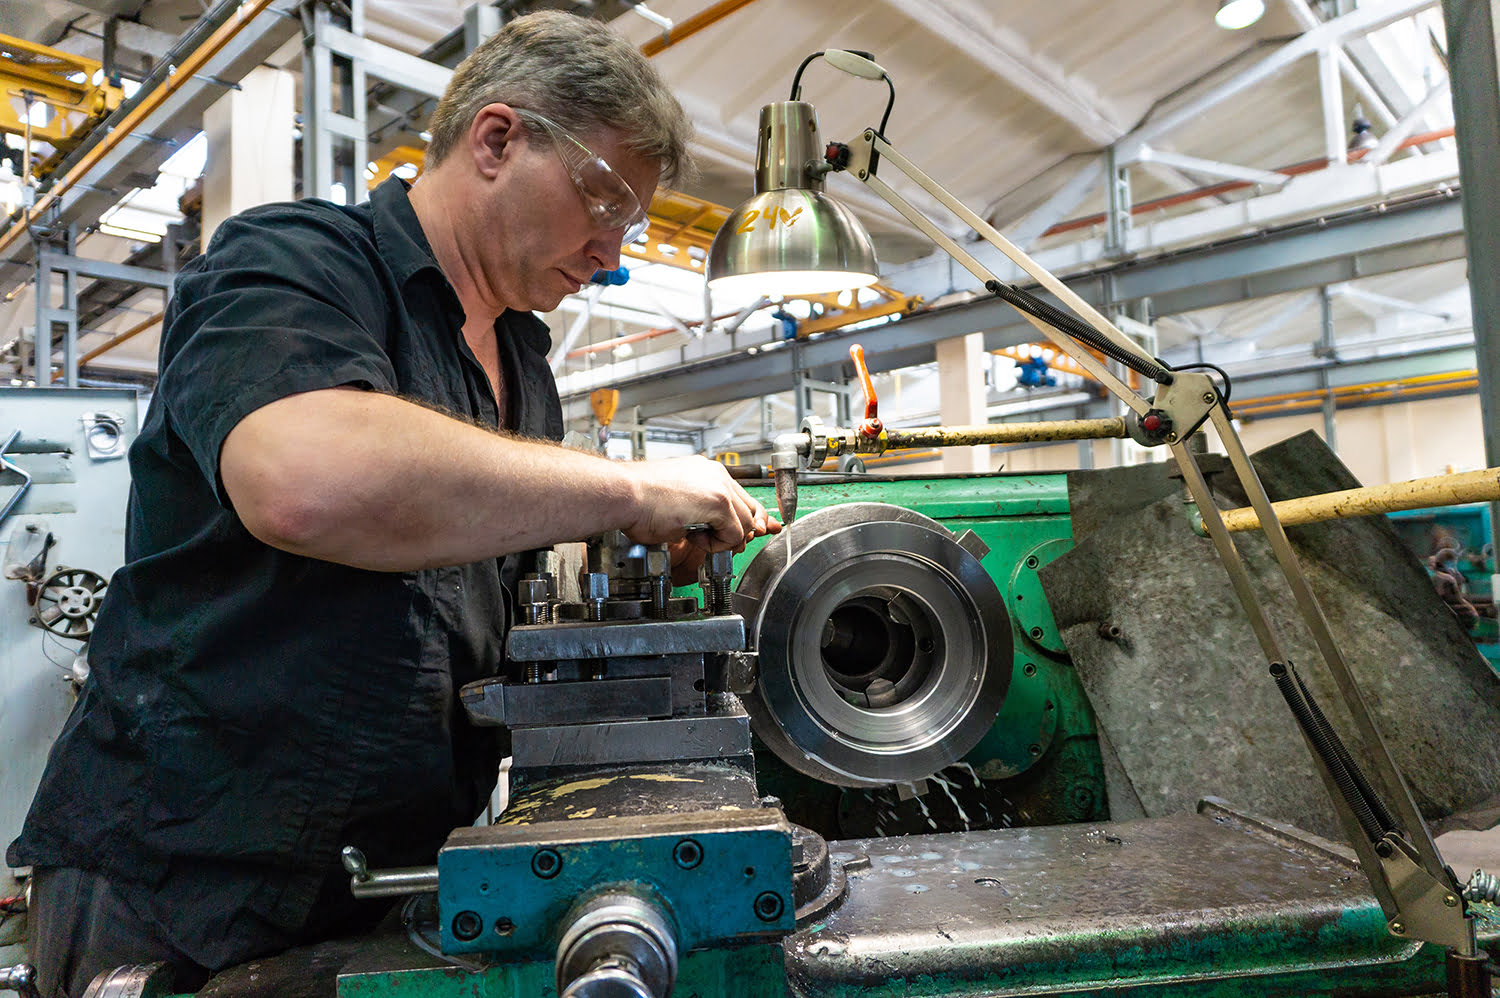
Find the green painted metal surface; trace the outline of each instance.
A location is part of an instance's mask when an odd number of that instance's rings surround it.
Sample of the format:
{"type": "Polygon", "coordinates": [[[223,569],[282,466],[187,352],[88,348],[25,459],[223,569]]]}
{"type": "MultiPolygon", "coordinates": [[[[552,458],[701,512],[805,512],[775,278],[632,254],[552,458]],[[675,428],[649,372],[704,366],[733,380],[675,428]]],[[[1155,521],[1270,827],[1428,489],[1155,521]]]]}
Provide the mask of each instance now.
{"type": "Polygon", "coordinates": [[[445,847],[438,855],[441,946],[446,953],[506,953],[512,958],[554,952],[553,931],[577,898],[608,883],[657,900],[673,922],[680,945],[691,947],[787,932],[793,928],[791,845],[787,832],[753,829],[702,830],[616,839],[598,838],[555,844],[543,850],[521,840],[505,846],[488,843],[445,847]],[[687,868],[673,856],[677,845],[690,840],[699,859],[687,868]],[[757,899],[769,893],[778,901],[775,917],[766,918],[756,913],[757,899]],[[470,936],[456,932],[455,924],[461,916],[477,917],[478,931],[470,936]],[[539,872],[538,861],[546,855],[549,867],[539,872]]]}

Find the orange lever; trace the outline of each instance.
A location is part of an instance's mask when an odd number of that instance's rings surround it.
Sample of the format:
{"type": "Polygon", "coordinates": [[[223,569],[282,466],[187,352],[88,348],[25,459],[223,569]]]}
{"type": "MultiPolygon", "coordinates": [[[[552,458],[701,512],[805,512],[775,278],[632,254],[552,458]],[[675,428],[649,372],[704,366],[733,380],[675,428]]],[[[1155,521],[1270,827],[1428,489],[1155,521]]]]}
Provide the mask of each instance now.
{"type": "Polygon", "coordinates": [[[878,402],[872,380],[867,367],[862,346],[858,344],[852,344],[849,352],[860,381],[865,400],[865,417],[857,427],[857,431],[860,435],[871,438],[878,437],[883,430],[883,425],[878,416],[878,402]]]}

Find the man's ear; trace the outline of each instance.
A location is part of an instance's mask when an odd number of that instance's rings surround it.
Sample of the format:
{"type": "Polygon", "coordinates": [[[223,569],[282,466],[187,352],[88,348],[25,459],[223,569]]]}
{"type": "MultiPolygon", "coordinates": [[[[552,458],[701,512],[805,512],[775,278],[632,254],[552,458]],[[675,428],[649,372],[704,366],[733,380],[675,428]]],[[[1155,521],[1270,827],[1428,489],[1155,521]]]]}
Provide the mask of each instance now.
{"type": "Polygon", "coordinates": [[[508,156],[514,156],[517,148],[514,141],[524,132],[524,125],[516,111],[507,104],[496,102],[481,108],[472,121],[468,134],[470,152],[479,173],[489,179],[493,179],[508,156]]]}

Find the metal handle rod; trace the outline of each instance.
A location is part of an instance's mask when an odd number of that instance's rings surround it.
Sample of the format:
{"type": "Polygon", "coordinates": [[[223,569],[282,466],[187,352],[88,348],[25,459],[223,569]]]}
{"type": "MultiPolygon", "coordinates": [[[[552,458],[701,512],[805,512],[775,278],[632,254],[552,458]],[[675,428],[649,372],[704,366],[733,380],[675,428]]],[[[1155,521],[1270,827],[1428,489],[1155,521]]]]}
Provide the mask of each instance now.
{"type": "MultiPolygon", "coordinates": [[[[1180,441],[1170,446],[1190,498],[1204,513],[1202,524],[1211,539],[1265,657],[1269,663],[1285,663],[1286,659],[1253,586],[1242,558],[1213,501],[1212,494],[1195,456],[1185,443],[1180,441]]],[[[1302,732],[1315,766],[1333,802],[1335,812],[1384,912],[1395,912],[1397,908],[1392,890],[1382,874],[1378,857],[1351,810],[1341,804],[1333,776],[1305,733],[1302,732]]]]}
{"type": "MultiPolygon", "coordinates": [[[[1412,480],[1387,485],[1364,487],[1279,501],[1270,507],[1284,527],[1336,519],[1381,514],[1396,511],[1480,501],[1500,501],[1500,467],[1477,471],[1412,480]]],[[[1258,529],[1260,522],[1256,509],[1248,507],[1221,511],[1220,515],[1230,533],[1258,529]]]]}
{"type": "Polygon", "coordinates": [[[881,451],[920,448],[1032,442],[1123,438],[1129,435],[1124,420],[1121,416],[1095,419],[1057,420],[1004,424],[954,425],[886,430],[881,439],[881,451]]]}
{"type": "Polygon", "coordinates": [[[873,137],[873,143],[879,155],[913,180],[1036,281],[1074,311],[1103,336],[1129,355],[1154,363],[1154,359],[1135,342],[1118,329],[1080,296],[955,197],[878,135],[873,137]]]}
{"type": "MultiPolygon", "coordinates": [[[[1091,376],[1138,414],[1144,416],[1150,408],[1143,398],[1117,377],[1101,362],[1071,338],[1035,316],[1023,311],[1021,315],[1051,342],[1075,361],[1091,376]]],[[[999,279],[993,273],[879,178],[866,172],[859,179],[895,208],[909,221],[982,282],[999,279]]],[[[927,184],[941,191],[929,178],[927,184]]],[[[918,170],[914,180],[924,176],[918,170]]]]}
{"type": "Polygon", "coordinates": [[[1222,405],[1215,407],[1210,417],[1222,441],[1231,464],[1259,518],[1264,533],[1290,587],[1301,616],[1324,659],[1368,749],[1381,784],[1394,798],[1395,810],[1409,840],[1416,849],[1427,872],[1435,878],[1446,879],[1445,866],[1396,763],[1375,726],[1361,692],[1333,636],[1321,607],[1306,581],[1296,555],[1242,443],[1222,405]]]}

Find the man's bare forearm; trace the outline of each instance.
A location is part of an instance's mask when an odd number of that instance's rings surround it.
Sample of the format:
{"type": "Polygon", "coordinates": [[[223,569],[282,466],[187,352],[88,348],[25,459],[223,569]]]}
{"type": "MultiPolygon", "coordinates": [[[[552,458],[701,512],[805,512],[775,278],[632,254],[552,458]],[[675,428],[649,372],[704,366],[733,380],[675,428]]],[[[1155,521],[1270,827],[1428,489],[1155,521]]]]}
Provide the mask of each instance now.
{"type": "MultiPolygon", "coordinates": [[[[298,554],[375,570],[398,571],[473,561],[587,536],[608,529],[630,529],[643,519],[653,486],[632,466],[540,442],[498,434],[391,396],[349,389],[333,389],[286,397],[251,413],[228,435],[221,454],[221,474],[235,509],[249,530],[266,543],[298,554]]],[[[735,524],[724,537],[745,529],[735,524]]]]}

